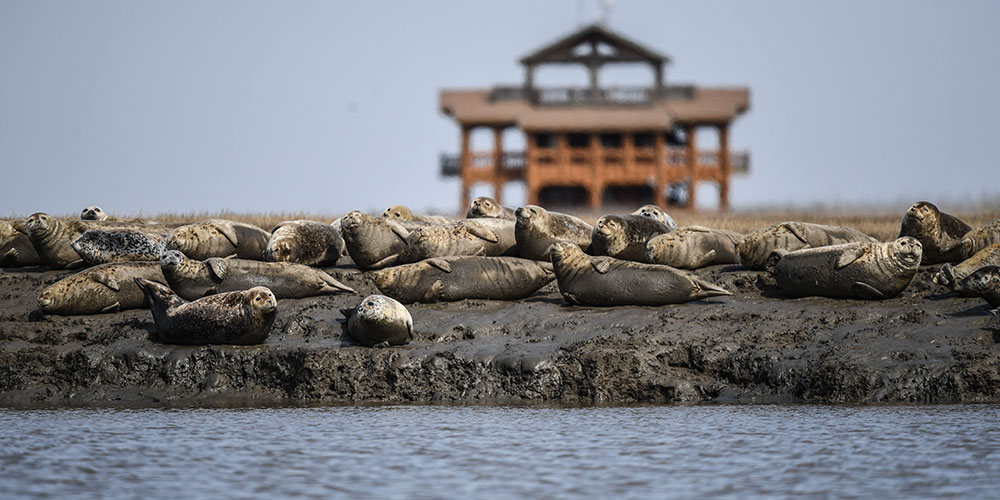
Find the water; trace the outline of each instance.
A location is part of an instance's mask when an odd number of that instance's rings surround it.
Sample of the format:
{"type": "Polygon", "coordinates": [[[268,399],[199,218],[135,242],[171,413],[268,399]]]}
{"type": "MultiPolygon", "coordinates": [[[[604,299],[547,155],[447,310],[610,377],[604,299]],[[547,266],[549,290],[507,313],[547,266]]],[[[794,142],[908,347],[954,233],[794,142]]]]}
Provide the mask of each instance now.
{"type": "Polygon", "coordinates": [[[1000,492],[1000,405],[867,407],[747,406],[554,408],[514,407],[388,406],[306,408],[89,410],[0,410],[0,498],[39,497],[121,498],[344,497],[371,498],[725,498],[780,497],[895,498],[930,497],[997,498],[1000,492]]]}

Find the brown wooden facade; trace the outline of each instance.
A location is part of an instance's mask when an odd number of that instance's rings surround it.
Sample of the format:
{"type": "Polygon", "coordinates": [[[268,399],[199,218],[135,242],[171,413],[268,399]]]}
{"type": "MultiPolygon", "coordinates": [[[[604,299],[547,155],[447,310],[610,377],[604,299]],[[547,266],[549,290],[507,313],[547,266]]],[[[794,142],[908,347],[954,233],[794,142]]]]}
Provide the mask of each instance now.
{"type": "Polygon", "coordinates": [[[720,209],[728,209],[731,175],[748,170],[748,155],[730,152],[730,122],[750,107],[746,88],[702,88],[691,86],[666,86],[662,69],[669,59],[594,24],[520,60],[525,67],[525,83],[520,87],[496,87],[490,90],[444,91],[441,95],[442,110],[457,120],[461,128],[460,151],[457,157],[442,156],[442,173],[461,176],[461,204],[468,207],[473,186],[483,183],[493,186],[494,198],[502,203],[503,187],[510,182],[525,182],[528,204],[540,204],[542,191],[552,187],[576,187],[586,191],[586,204],[593,209],[602,206],[607,188],[642,186],[652,191],[655,204],[666,207],[669,186],[686,188],[686,205],[694,207],[697,183],[714,181],[719,187],[720,209]],[[643,62],[651,64],[656,79],[652,87],[600,88],[598,70],[604,64],[615,62],[643,62]],[[535,66],[551,63],[584,63],[591,73],[589,88],[539,88],[534,85],[535,66]],[[491,151],[472,151],[470,134],[478,128],[491,129],[494,140],[491,151]],[[503,143],[504,131],[512,127],[525,132],[525,151],[506,151],[503,143]],[[697,132],[708,128],[717,130],[718,150],[699,149],[697,132]]]}

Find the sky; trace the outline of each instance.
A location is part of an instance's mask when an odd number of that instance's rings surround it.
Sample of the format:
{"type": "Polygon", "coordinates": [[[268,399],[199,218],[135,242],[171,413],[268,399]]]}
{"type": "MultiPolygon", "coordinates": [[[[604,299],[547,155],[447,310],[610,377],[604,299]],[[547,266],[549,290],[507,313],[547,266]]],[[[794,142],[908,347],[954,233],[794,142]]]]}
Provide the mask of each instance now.
{"type": "MultiPolygon", "coordinates": [[[[92,203],[118,215],[231,211],[339,214],[354,209],[377,211],[399,202],[420,211],[458,212],[459,181],[439,176],[439,154],[459,151],[459,127],[439,110],[438,93],[445,88],[484,88],[523,81],[519,58],[597,19],[598,1],[258,1],[0,0],[0,215],[75,214],[92,203]]],[[[751,175],[733,180],[731,200],[736,211],[771,206],[885,206],[902,210],[917,200],[956,204],[1000,201],[1000,170],[996,148],[1000,127],[1000,1],[700,1],[696,2],[618,0],[607,16],[607,27],[672,58],[665,75],[668,83],[750,87],[751,107],[730,129],[732,148],[751,152],[751,175]]],[[[538,84],[586,84],[586,73],[555,69],[537,74],[538,84]]],[[[611,71],[601,83],[650,83],[651,71],[635,67],[611,71]]],[[[699,202],[713,210],[717,199],[714,186],[699,189],[699,202]]],[[[523,191],[512,187],[507,204],[523,204],[523,191]]]]}

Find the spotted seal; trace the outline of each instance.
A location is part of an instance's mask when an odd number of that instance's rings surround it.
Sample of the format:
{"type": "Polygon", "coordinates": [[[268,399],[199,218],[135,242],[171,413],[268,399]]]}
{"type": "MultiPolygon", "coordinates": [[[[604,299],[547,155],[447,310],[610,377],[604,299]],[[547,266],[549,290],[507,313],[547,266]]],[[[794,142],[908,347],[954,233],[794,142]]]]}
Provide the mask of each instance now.
{"type": "Polygon", "coordinates": [[[647,241],[645,251],[646,262],[665,265],[685,269],[696,269],[712,265],[727,264],[735,264],[739,262],[738,245],[743,240],[743,235],[734,231],[696,226],[687,226],[674,231],[651,238],[647,241]]]}
{"type": "Polygon", "coordinates": [[[23,221],[8,221],[0,220],[0,268],[36,266],[42,263],[28,235],[23,221]]]}
{"type": "Polygon", "coordinates": [[[967,259],[989,246],[1000,243],[1000,219],[994,219],[994,220],[982,226],[974,228],[964,235],[960,243],[962,256],[967,259]]]}
{"type": "Polygon", "coordinates": [[[268,336],[277,314],[277,302],[275,296],[266,287],[258,286],[247,290],[216,294],[190,302],[179,297],[162,284],[152,280],[136,278],[136,282],[147,296],[159,340],[164,343],[191,345],[223,344],[230,345],[250,345],[262,343],[268,336]]]}
{"type": "Polygon", "coordinates": [[[242,259],[262,260],[264,251],[271,234],[258,227],[250,224],[221,219],[209,219],[197,223],[180,226],[169,233],[165,249],[180,251],[190,258],[198,260],[203,260],[214,257],[226,257],[234,255],[242,259]]]}
{"type": "Polygon", "coordinates": [[[346,326],[348,334],[356,341],[366,346],[373,347],[385,347],[391,345],[400,345],[404,344],[413,338],[413,322],[410,313],[401,303],[390,297],[373,294],[364,298],[356,308],[341,310],[347,318],[346,326]]]}
{"type": "Polygon", "coordinates": [[[970,295],[978,296],[984,298],[993,308],[1000,308],[1000,267],[996,266],[987,266],[979,269],[959,281],[961,288],[968,291],[970,295]]]}
{"type": "Polygon", "coordinates": [[[271,229],[271,235],[263,254],[264,260],[275,262],[289,262],[318,267],[329,267],[334,266],[345,251],[344,241],[339,231],[333,225],[307,220],[282,221],[271,229]]]}
{"type": "Polygon", "coordinates": [[[434,258],[373,272],[372,277],[381,292],[404,303],[421,302],[456,301],[466,299],[513,300],[528,297],[555,278],[551,264],[545,262],[512,257],[455,256],[434,258]]]}
{"type": "Polygon", "coordinates": [[[364,270],[378,269],[399,263],[400,254],[406,250],[406,243],[410,230],[427,225],[422,223],[404,222],[386,218],[377,218],[359,211],[353,211],[344,215],[341,219],[341,231],[349,254],[357,266],[364,270]]]}
{"type": "Polygon", "coordinates": [[[139,278],[163,281],[164,277],[157,262],[121,262],[101,265],[84,270],[58,281],[44,289],[37,300],[38,307],[44,314],[69,315],[96,314],[146,307],[143,291],[134,283],[133,278],[139,278]]]}
{"type": "Polygon", "coordinates": [[[578,245],[582,250],[587,251],[591,247],[593,227],[577,217],[557,212],[550,212],[537,205],[527,205],[516,210],[515,234],[519,255],[525,258],[545,261],[549,260],[548,251],[552,244],[558,241],[570,241],[578,245]]]}
{"type": "Polygon", "coordinates": [[[465,217],[470,219],[475,218],[494,218],[514,221],[516,218],[514,209],[502,206],[493,199],[489,197],[477,197],[471,202],[465,217]]]}
{"type": "Polygon", "coordinates": [[[83,258],[87,265],[97,265],[115,262],[136,261],[157,261],[165,246],[165,234],[159,233],[151,233],[128,229],[111,229],[107,230],[89,230],[85,232],[71,243],[72,248],[83,258]]]}
{"type": "Polygon", "coordinates": [[[40,258],[45,265],[55,268],[63,268],[70,269],[83,266],[85,262],[72,246],[72,242],[81,236],[84,231],[95,229],[126,229],[139,227],[143,230],[153,231],[162,227],[155,225],[145,225],[139,226],[134,223],[103,221],[60,220],[43,213],[34,213],[25,222],[26,231],[40,258]]]}
{"type": "Polygon", "coordinates": [[[958,264],[953,266],[948,263],[943,264],[939,272],[933,276],[933,281],[963,295],[976,295],[970,291],[963,288],[960,284],[962,279],[983,267],[1000,265],[1000,242],[986,247],[976,253],[972,256],[958,264]]]}
{"type": "Polygon", "coordinates": [[[665,224],[653,218],[636,215],[619,216],[615,215],[605,215],[598,220],[592,231],[592,238],[591,253],[596,256],[609,256],[625,260],[644,262],[646,242],[651,238],[658,235],[669,233],[671,229],[665,224]]]}
{"type": "Polygon", "coordinates": [[[789,221],[756,230],[745,235],[742,242],[738,246],[741,264],[747,268],[763,270],[768,258],[774,250],[781,249],[788,251],[854,242],[877,243],[876,239],[860,231],[848,227],[823,225],[810,223],[789,221]]]}
{"type": "Polygon", "coordinates": [[[664,224],[672,231],[678,229],[678,226],[674,219],[661,208],[659,206],[650,204],[651,205],[645,205],[632,212],[631,215],[637,215],[657,220],[664,224]]]}
{"type": "Polygon", "coordinates": [[[774,277],[783,293],[793,297],[818,296],[837,298],[878,300],[894,297],[903,291],[913,279],[919,267],[922,253],[922,246],[916,238],[902,237],[893,241],[882,243],[850,243],[798,250],[790,252],[782,249],[775,250],[768,260],[767,269],[774,277]]]}
{"type": "Polygon", "coordinates": [[[732,295],[726,290],[707,282],[692,274],[667,266],[634,262],[608,257],[592,257],[585,254],[577,245],[567,241],[562,241],[552,244],[551,257],[560,293],[569,304],[591,306],[644,305],[654,306],[680,303],[717,296],[732,295]]]}
{"type": "Polygon", "coordinates": [[[922,265],[938,264],[948,262],[956,262],[962,260],[961,239],[972,229],[968,224],[949,214],[941,212],[934,204],[924,201],[920,201],[911,206],[904,215],[901,222],[899,237],[910,236],[920,241],[923,247],[922,265]]]}
{"type": "Polygon", "coordinates": [[[383,212],[382,217],[384,218],[402,221],[427,223],[434,224],[442,224],[452,222],[450,218],[442,216],[414,214],[409,208],[403,205],[392,205],[383,212]]]}
{"type": "Polygon", "coordinates": [[[411,230],[406,240],[406,247],[398,262],[411,263],[429,258],[438,257],[466,255],[493,256],[517,256],[517,245],[514,233],[515,222],[501,219],[466,219],[447,224],[422,227],[411,230]]]}
{"type": "Polygon", "coordinates": [[[193,300],[211,294],[249,289],[255,286],[266,286],[278,298],[299,298],[340,293],[356,293],[353,289],[341,283],[322,270],[300,264],[285,262],[265,262],[232,258],[210,258],[203,262],[188,258],[178,251],[172,250],[164,253],[159,262],[166,281],[177,294],[186,300],[193,300]]]}

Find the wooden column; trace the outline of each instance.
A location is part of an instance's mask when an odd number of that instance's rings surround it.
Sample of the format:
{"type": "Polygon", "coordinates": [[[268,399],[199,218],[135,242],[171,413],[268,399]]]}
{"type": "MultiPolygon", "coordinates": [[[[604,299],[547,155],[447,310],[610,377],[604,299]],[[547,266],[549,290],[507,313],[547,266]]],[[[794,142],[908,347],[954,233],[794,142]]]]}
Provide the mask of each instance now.
{"type": "Polygon", "coordinates": [[[687,125],[685,128],[685,133],[687,137],[687,152],[688,174],[690,179],[687,208],[695,208],[696,200],[696,194],[698,178],[698,167],[699,161],[696,134],[696,127],[693,125],[687,125]]]}
{"type": "Polygon", "coordinates": [[[502,204],[502,194],[505,177],[503,161],[503,127],[494,127],[495,142],[494,147],[494,161],[493,176],[494,198],[499,206],[502,204]]]}
{"type": "Polygon", "coordinates": [[[663,133],[655,133],[655,148],[656,168],[657,176],[655,182],[655,188],[654,203],[662,208],[666,208],[667,204],[667,198],[666,194],[667,184],[667,165],[668,163],[666,141],[663,133]]]}
{"type": "Polygon", "coordinates": [[[538,198],[539,190],[537,176],[537,170],[538,166],[535,151],[537,144],[537,134],[526,132],[526,142],[525,175],[526,197],[526,204],[538,205],[538,198]]]}
{"type": "Polygon", "coordinates": [[[469,150],[470,146],[470,142],[471,126],[463,125],[461,131],[460,162],[460,174],[462,179],[461,200],[462,205],[459,212],[464,213],[468,208],[471,202],[470,195],[472,181],[471,180],[471,155],[469,150]]]}
{"type": "Polygon", "coordinates": [[[664,81],[663,74],[663,64],[658,62],[652,63],[654,69],[655,77],[654,87],[652,96],[654,100],[660,96],[663,92],[664,81]]]}
{"type": "Polygon", "coordinates": [[[718,126],[719,136],[719,161],[721,173],[721,178],[719,182],[720,192],[720,210],[728,211],[730,207],[729,198],[729,190],[731,175],[731,160],[729,148],[728,122],[718,126]]]}
{"type": "Polygon", "coordinates": [[[636,166],[635,157],[634,136],[634,132],[623,131],[622,134],[623,165],[622,166],[628,177],[633,177],[636,166]]]}
{"type": "Polygon", "coordinates": [[[591,133],[589,137],[591,158],[592,174],[589,184],[588,190],[589,198],[589,207],[592,209],[601,208],[602,200],[605,183],[603,168],[604,158],[603,146],[598,133],[591,133]]]}

